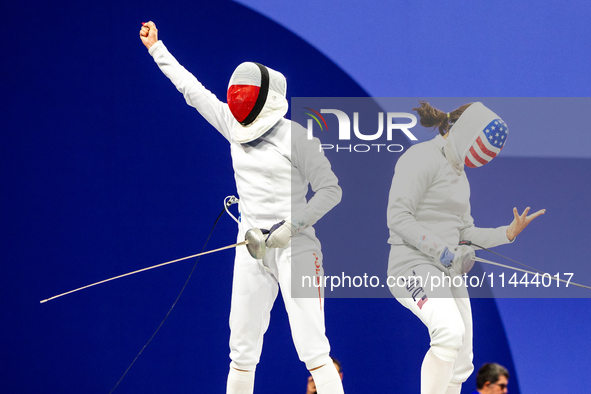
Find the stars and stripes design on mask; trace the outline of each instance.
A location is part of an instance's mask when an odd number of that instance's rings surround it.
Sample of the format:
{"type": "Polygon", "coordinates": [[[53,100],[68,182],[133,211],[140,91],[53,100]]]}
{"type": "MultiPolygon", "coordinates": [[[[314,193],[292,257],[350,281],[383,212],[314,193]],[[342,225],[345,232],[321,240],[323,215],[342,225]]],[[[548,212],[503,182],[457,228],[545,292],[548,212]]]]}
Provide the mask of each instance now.
{"type": "Polygon", "coordinates": [[[467,153],[464,160],[464,164],[469,167],[474,168],[482,166],[490,161],[501,151],[505,144],[508,136],[508,128],[505,122],[501,118],[496,118],[489,123],[479,134],[467,153]]]}

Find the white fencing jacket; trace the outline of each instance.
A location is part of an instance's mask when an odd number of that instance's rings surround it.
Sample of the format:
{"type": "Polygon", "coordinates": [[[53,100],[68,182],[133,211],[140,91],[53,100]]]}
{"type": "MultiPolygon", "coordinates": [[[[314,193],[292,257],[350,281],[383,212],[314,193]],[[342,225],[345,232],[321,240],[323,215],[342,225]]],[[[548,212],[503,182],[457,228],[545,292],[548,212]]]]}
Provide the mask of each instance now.
{"type": "Polygon", "coordinates": [[[510,242],[506,234],[507,226],[495,228],[476,228],[470,212],[470,186],[464,171],[459,176],[452,168],[443,153],[444,139],[439,135],[432,140],[414,145],[400,157],[396,165],[389,196],[387,217],[390,234],[388,242],[393,245],[405,245],[418,250],[437,260],[445,247],[452,249],[462,240],[469,240],[484,247],[492,247],[510,242]]]}
{"type": "Polygon", "coordinates": [[[238,194],[240,199],[239,208],[243,219],[247,219],[249,226],[267,228],[279,221],[305,212],[307,224],[312,225],[340,201],[342,193],[338,181],[320,147],[319,139],[308,140],[306,130],[295,122],[282,118],[265,134],[252,142],[241,144],[235,141],[233,134],[234,127],[237,122],[226,103],[221,102],[215,95],[208,90],[170,54],[162,42],[159,41],[150,48],[149,52],[161,70],[184,96],[187,103],[198,110],[201,115],[230,142],[233,166],[238,194]],[[305,200],[309,184],[315,193],[309,201],[305,200]]]}

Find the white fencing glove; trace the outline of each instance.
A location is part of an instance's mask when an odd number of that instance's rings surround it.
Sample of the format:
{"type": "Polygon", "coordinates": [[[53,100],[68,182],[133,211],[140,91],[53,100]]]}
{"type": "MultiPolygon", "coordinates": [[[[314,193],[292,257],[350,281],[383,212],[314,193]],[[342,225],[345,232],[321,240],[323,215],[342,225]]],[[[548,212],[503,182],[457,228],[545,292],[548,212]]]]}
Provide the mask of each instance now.
{"type": "Polygon", "coordinates": [[[267,248],[284,248],[289,242],[292,236],[304,230],[310,226],[316,223],[317,219],[311,207],[308,207],[289,218],[285,219],[273,225],[269,231],[265,242],[267,248]]]}
{"type": "Polygon", "coordinates": [[[265,242],[267,248],[282,248],[286,246],[289,242],[291,238],[292,234],[292,226],[290,220],[282,220],[282,221],[273,225],[269,231],[268,235],[265,242]]]}
{"type": "Polygon", "coordinates": [[[475,260],[475,251],[470,247],[465,245],[461,245],[455,247],[451,252],[447,246],[439,256],[439,262],[443,264],[445,267],[450,269],[450,273],[454,276],[461,276],[468,273],[473,267],[475,260]]]}

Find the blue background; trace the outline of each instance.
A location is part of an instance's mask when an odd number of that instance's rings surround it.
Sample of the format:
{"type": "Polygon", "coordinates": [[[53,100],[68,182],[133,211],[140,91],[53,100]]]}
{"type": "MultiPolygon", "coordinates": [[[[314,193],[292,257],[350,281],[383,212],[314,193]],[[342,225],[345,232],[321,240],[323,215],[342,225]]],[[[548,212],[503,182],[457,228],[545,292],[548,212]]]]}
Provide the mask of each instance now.
{"type": "MultiPolygon", "coordinates": [[[[587,27],[588,2],[461,2],[317,2],[313,4],[286,1],[208,2],[108,1],[95,3],[21,1],[6,4],[1,31],[5,48],[2,65],[1,222],[0,314],[2,339],[0,365],[3,393],[107,393],[163,319],[193,266],[188,261],[93,288],[40,305],[39,300],[95,281],[200,251],[225,197],[235,191],[228,144],[184,100],[155,65],[137,37],[141,22],[154,19],[169,50],[212,91],[222,98],[235,65],[253,59],[285,73],[289,96],[508,97],[589,97],[590,34],[587,27]]],[[[502,155],[484,168],[469,172],[474,218],[483,227],[509,223],[513,206],[549,209],[515,243],[498,249],[509,256],[551,272],[576,272],[575,279],[588,284],[588,250],[590,147],[585,105],[579,108],[544,111],[547,128],[540,128],[537,112],[524,111],[518,127],[511,126],[510,143],[502,155]]],[[[590,299],[496,299],[473,299],[476,366],[495,360],[511,369],[510,393],[587,392],[585,358],[589,355],[590,299]]],[[[224,392],[228,362],[228,323],[233,253],[229,251],[203,258],[173,313],[115,392],[224,392]]],[[[326,300],[327,331],[336,357],[342,360],[346,392],[418,392],[421,359],[428,347],[428,333],[419,321],[392,299],[343,299],[326,300]]],[[[366,251],[371,266],[387,265],[385,206],[396,157],[383,168],[365,168],[363,159],[328,156],[344,188],[344,201],[317,226],[323,244],[327,270],[338,270],[347,246],[366,251]],[[370,245],[354,245],[355,229],[346,232],[338,224],[350,217],[362,217],[376,240],[370,245]],[[372,190],[370,201],[362,191],[372,190]]],[[[275,306],[257,375],[255,392],[304,392],[307,374],[292,345],[285,312],[280,301],[275,306]]],[[[225,216],[217,227],[207,248],[227,245],[235,240],[235,223],[225,216]]],[[[470,393],[474,386],[473,375],[463,390],[470,393]]]]}

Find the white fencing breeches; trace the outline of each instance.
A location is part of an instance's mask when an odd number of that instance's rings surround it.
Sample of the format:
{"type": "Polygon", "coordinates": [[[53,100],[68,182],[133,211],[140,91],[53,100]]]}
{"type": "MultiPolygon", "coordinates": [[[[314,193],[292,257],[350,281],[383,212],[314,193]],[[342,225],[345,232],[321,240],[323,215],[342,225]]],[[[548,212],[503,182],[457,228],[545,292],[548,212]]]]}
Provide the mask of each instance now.
{"type": "Polygon", "coordinates": [[[267,249],[263,262],[267,270],[256,260],[251,257],[245,247],[236,249],[230,319],[230,355],[232,367],[241,370],[254,370],[259,361],[262,350],[263,336],[269,326],[270,312],[280,287],[290,323],[293,340],[300,359],[309,370],[332,362],[329,356],[330,346],[325,334],[324,317],[324,301],[322,292],[314,289],[316,296],[312,298],[292,298],[292,277],[291,264],[297,264],[299,269],[308,270],[313,277],[317,271],[317,267],[322,265],[322,256],[319,242],[313,235],[299,234],[293,237],[287,247],[280,249],[267,249]]]}
{"type": "MultiPolygon", "coordinates": [[[[400,303],[414,313],[428,328],[432,353],[445,362],[454,362],[452,374],[448,385],[455,386],[459,385],[467,379],[473,371],[472,334],[472,316],[468,291],[460,277],[456,278],[449,287],[449,276],[425,258],[424,262],[415,262],[408,264],[409,268],[397,271],[396,276],[407,278],[406,283],[401,280],[397,281],[399,285],[389,288],[393,294],[400,303]],[[420,281],[408,280],[412,275],[422,279],[422,284],[420,281]],[[430,285],[439,283],[437,287],[430,285]],[[435,275],[437,280],[432,280],[435,275]],[[444,277],[443,281],[438,280],[444,277]]],[[[393,247],[390,258],[400,260],[399,249],[407,247],[393,247]]]]}

